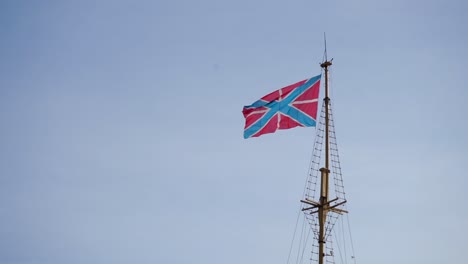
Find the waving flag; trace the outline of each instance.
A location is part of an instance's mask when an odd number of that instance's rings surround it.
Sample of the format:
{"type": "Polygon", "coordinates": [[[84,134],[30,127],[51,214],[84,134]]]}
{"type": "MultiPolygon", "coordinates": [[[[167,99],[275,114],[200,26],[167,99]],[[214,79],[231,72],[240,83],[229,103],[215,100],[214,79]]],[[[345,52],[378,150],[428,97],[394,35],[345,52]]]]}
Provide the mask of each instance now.
{"type": "Polygon", "coordinates": [[[273,133],[279,129],[287,129],[299,126],[305,127],[316,126],[316,122],[320,81],[321,75],[304,80],[277,90],[263,97],[259,100],[248,106],[244,106],[243,110],[243,114],[246,120],[244,131],[244,138],[255,137],[269,133],[273,133]]]}

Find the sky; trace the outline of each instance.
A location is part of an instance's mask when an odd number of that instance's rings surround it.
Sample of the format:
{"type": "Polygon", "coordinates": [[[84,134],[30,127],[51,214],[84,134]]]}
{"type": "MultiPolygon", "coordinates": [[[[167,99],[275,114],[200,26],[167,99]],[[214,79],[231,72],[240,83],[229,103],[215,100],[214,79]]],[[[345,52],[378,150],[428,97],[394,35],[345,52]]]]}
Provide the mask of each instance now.
{"type": "Polygon", "coordinates": [[[462,0],[328,1],[297,0],[285,1],[219,1],[211,0],[189,1],[5,1],[0,5],[0,264],[45,263],[175,263],[286,263],[289,248],[314,142],[315,128],[297,128],[246,140],[242,136],[244,123],[242,107],[281,87],[320,74],[324,48],[322,33],[326,32],[328,57],[334,59],[330,74],[332,102],[357,263],[463,263],[468,242],[468,199],[465,166],[468,162],[467,88],[465,79],[468,68],[468,4],[462,0]]]}

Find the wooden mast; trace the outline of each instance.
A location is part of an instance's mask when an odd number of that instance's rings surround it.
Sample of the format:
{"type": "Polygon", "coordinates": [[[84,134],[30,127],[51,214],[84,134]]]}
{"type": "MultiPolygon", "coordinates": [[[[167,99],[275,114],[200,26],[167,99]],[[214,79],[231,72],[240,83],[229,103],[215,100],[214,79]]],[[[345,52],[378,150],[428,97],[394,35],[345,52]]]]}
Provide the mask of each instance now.
{"type": "Polygon", "coordinates": [[[323,264],[324,262],[325,253],[324,250],[326,241],[325,232],[325,228],[327,213],[329,209],[328,192],[329,175],[330,171],[329,162],[329,105],[330,97],[329,99],[328,78],[328,67],[332,65],[332,61],[325,60],[321,65],[322,68],[324,68],[325,76],[325,96],[324,100],[325,108],[325,167],[320,169],[321,173],[321,182],[320,199],[318,209],[319,231],[319,237],[318,241],[319,247],[319,264],[323,264]]]}

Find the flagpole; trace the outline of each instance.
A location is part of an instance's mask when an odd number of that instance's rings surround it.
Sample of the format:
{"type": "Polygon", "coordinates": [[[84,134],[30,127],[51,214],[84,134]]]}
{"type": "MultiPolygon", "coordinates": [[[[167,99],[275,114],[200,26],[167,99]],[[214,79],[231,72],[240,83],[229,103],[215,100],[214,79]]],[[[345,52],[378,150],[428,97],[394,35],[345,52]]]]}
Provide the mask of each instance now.
{"type": "Polygon", "coordinates": [[[326,241],[325,234],[325,228],[327,213],[329,208],[328,195],[328,186],[330,169],[329,166],[329,104],[330,98],[329,98],[328,75],[328,67],[332,65],[332,62],[327,60],[326,56],[324,61],[320,66],[324,69],[325,75],[325,95],[324,99],[325,109],[325,167],[320,169],[321,173],[321,185],[320,206],[318,206],[319,230],[319,237],[318,241],[319,247],[319,264],[324,264],[324,260],[325,254],[324,250],[326,241]]]}

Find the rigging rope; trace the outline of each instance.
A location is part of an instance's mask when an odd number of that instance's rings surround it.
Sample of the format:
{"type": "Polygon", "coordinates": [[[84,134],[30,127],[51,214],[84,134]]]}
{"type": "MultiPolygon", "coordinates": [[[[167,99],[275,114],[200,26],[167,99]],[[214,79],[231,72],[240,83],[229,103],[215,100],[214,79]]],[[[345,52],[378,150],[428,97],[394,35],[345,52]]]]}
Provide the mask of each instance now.
{"type": "Polygon", "coordinates": [[[307,234],[307,235],[304,241],[304,247],[301,248],[303,248],[301,256],[301,259],[300,263],[303,263],[305,250],[306,250],[306,246],[310,235],[311,230],[309,228],[307,234]]]}
{"type": "MultiPolygon", "coordinates": [[[[340,245],[338,241],[338,239],[336,242],[338,251],[341,261],[341,263],[345,263],[343,259],[343,254],[342,254],[340,245]]],[[[335,237],[337,237],[335,229],[333,232],[334,232],[335,237]]]]}
{"type": "Polygon", "coordinates": [[[352,262],[356,263],[356,258],[354,248],[352,236],[350,223],[349,219],[349,215],[347,215],[347,220],[349,233],[351,246],[352,254],[352,256],[351,256],[354,261],[352,262]]]}
{"type": "Polygon", "coordinates": [[[297,229],[297,227],[301,213],[301,206],[299,206],[299,210],[297,216],[297,218],[293,234],[293,237],[291,243],[289,252],[286,264],[289,264],[290,259],[293,247],[294,242],[297,229]]]}
{"type": "Polygon", "coordinates": [[[344,229],[343,218],[340,219],[342,230],[343,244],[344,250],[345,248],[344,252],[344,255],[345,263],[347,263],[347,258],[346,243],[345,234],[344,229]]]}

